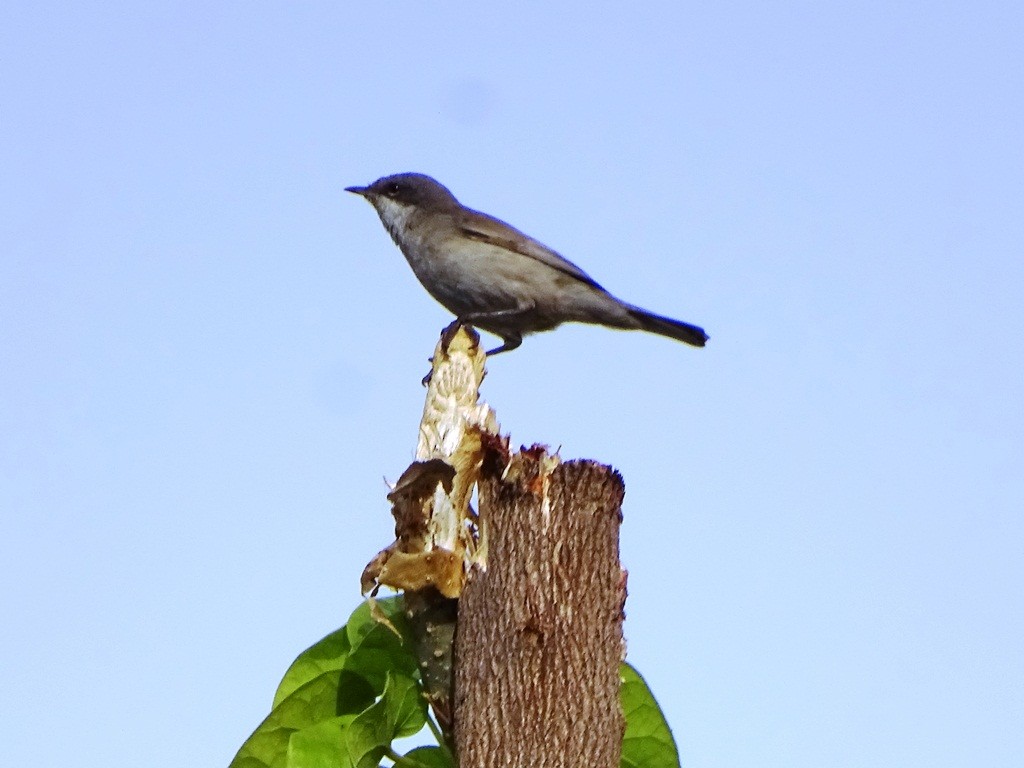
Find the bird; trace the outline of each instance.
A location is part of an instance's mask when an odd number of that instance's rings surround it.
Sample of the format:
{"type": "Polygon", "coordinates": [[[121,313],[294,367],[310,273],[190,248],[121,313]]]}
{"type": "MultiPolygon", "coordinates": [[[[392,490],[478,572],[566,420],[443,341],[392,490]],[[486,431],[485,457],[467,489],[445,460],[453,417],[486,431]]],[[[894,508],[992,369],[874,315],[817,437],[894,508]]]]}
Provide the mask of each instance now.
{"type": "Polygon", "coordinates": [[[703,347],[709,338],[702,328],[647,311],[616,298],[574,263],[504,221],[462,205],[448,188],[429,176],[419,173],[401,173],[383,177],[367,186],[346,186],[346,191],[361,196],[373,206],[383,224],[427,292],[461,322],[499,336],[503,344],[485,353],[490,356],[519,348],[525,335],[551,330],[565,322],[597,324],[617,329],[641,330],[675,339],[695,347],[703,347]]]}

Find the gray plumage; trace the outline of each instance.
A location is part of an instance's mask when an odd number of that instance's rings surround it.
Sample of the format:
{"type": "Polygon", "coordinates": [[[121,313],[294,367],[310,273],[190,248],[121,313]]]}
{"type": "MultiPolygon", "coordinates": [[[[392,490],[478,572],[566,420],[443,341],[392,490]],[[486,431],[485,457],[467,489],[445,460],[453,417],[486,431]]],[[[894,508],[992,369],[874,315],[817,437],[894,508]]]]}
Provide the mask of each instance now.
{"type": "Polygon", "coordinates": [[[346,190],[362,196],[374,206],[383,224],[428,292],[462,321],[501,337],[504,343],[487,354],[491,355],[518,348],[524,335],[552,329],[564,322],[581,322],[656,333],[702,348],[709,337],[700,327],[651,313],[615,298],[577,266],[538,241],[498,219],[462,206],[448,189],[427,175],[404,173],[379,179],[368,187],[350,187],[346,190]]]}

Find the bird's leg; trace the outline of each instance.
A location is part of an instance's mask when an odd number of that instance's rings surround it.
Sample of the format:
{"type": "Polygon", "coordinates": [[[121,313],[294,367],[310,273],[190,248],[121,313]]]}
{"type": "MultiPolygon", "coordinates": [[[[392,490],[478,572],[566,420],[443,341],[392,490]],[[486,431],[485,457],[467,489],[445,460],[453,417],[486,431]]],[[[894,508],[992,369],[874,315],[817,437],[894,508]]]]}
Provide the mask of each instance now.
{"type": "Polygon", "coordinates": [[[513,335],[505,334],[501,335],[504,343],[500,346],[486,352],[486,356],[490,357],[502,352],[510,351],[520,346],[522,342],[522,335],[518,333],[513,335]]]}
{"type": "MultiPolygon", "coordinates": [[[[486,329],[488,325],[501,327],[506,325],[512,320],[533,310],[536,305],[532,302],[524,302],[513,308],[490,311],[469,313],[459,316],[459,322],[469,324],[486,329]]],[[[522,342],[522,334],[516,330],[502,332],[490,331],[504,340],[502,345],[486,352],[489,357],[502,352],[510,351],[520,346],[522,342]]]]}

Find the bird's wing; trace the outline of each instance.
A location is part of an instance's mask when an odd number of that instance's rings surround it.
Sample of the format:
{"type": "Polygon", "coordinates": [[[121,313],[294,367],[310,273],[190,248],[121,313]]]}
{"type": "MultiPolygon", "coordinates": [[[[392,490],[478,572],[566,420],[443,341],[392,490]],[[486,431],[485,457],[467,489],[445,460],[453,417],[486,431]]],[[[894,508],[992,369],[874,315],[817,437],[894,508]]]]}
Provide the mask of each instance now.
{"type": "Polygon", "coordinates": [[[457,214],[455,221],[458,228],[466,237],[511,251],[533,259],[603,291],[603,288],[580,268],[543,244],[505,223],[491,216],[473,211],[471,215],[457,214]]]}

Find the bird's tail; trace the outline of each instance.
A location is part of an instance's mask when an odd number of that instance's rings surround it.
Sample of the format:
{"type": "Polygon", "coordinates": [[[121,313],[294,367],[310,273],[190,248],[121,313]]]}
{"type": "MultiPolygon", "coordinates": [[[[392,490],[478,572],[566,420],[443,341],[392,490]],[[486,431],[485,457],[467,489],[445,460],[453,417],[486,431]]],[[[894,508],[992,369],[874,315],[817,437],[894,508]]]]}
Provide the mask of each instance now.
{"type": "Polygon", "coordinates": [[[627,311],[631,317],[637,321],[640,329],[672,338],[697,347],[704,347],[709,337],[702,328],[690,324],[654,314],[640,308],[630,306],[627,311]]]}

